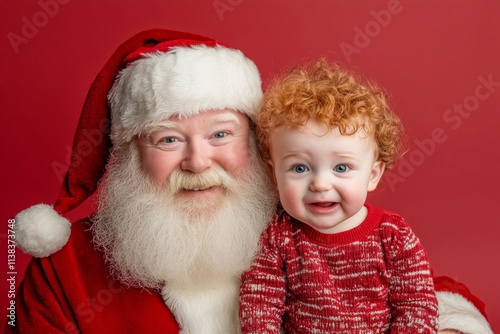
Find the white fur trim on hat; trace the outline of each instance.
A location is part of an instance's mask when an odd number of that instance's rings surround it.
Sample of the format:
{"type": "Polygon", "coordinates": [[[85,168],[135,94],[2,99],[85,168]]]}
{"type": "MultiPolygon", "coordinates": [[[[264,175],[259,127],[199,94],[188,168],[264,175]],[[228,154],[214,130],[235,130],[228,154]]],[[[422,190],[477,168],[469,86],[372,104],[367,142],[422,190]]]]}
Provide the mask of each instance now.
{"type": "Polygon", "coordinates": [[[444,291],[438,291],[437,294],[439,309],[439,329],[454,329],[467,334],[493,334],[490,326],[488,322],[476,307],[469,301],[461,295],[444,291]]]}
{"type": "Polygon", "coordinates": [[[255,64],[240,51],[220,46],[211,47],[204,45],[187,47],[175,47],[166,52],[157,52],[145,55],[128,66],[119,74],[109,94],[112,121],[111,138],[113,142],[128,142],[136,135],[141,134],[147,127],[172,116],[187,117],[206,111],[228,108],[242,112],[250,117],[255,115],[262,96],[262,92],[260,75],[255,64]]]}
{"type": "Polygon", "coordinates": [[[46,257],[58,251],[65,245],[69,238],[71,225],[67,219],[59,215],[51,206],[44,204],[38,204],[22,211],[15,217],[15,226],[14,230],[16,239],[16,246],[26,253],[36,257],[46,257]]]}

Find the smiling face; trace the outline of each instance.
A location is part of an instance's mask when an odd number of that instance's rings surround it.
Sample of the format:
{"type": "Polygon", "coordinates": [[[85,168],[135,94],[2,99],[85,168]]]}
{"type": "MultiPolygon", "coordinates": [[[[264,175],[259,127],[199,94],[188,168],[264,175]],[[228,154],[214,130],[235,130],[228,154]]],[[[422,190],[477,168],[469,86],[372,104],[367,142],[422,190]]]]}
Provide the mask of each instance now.
{"type": "Polygon", "coordinates": [[[177,200],[182,201],[191,206],[200,203],[216,204],[226,193],[226,183],[232,177],[237,177],[249,164],[249,126],[248,119],[244,114],[230,110],[207,111],[188,118],[170,118],[151,129],[148,134],[138,138],[137,143],[144,172],[149,176],[153,183],[160,187],[167,186],[177,200]]]}
{"type": "Polygon", "coordinates": [[[104,252],[113,272],[124,282],[135,286],[160,289],[167,280],[185,292],[206,284],[219,284],[240,276],[250,265],[250,261],[258,248],[260,235],[276,209],[276,192],[272,187],[265,164],[260,158],[247,119],[242,113],[226,110],[205,112],[189,118],[169,118],[135,141],[118,146],[114,146],[106,174],[100,184],[98,207],[92,226],[94,241],[104,252]]]}
{"type": "Polygon", "coordinates": [[[271,163],[283,207],[293,217],[322,233],[337,233],[351,229],[359,225],[366,216],[366,209],[364,205],[367,196],[367,192],[375,189],[384,171],[384,164],[375,160],[374,140],[366,136],[362,128],[352,135],[341,135],[337,128],[328,129],[314,121],[308,121],[304,127],[298,128],[281,127],[272,133],[269,140],[271,163]]]}

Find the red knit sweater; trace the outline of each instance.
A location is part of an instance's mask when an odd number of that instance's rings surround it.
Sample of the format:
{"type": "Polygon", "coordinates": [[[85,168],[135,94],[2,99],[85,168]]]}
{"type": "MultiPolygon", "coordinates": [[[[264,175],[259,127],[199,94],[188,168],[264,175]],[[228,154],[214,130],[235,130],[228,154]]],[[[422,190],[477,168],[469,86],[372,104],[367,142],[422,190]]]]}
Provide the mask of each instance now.
{"type": "Polygon", "coordinates": [[[240,299],[240,316],[243,333],[280,333],[280,329],[287,333],[436,333],[438,309],[429,265],[426,254],[418,239],[403,218],[396,214],[379,209],[367,204],[368,216],[362,224],[352,230],[336,234],[322,234],[292,218],[285,212],[278,213],[264,233],[262,239],[262,249],[249,271],[243,275],[240,299]]]}

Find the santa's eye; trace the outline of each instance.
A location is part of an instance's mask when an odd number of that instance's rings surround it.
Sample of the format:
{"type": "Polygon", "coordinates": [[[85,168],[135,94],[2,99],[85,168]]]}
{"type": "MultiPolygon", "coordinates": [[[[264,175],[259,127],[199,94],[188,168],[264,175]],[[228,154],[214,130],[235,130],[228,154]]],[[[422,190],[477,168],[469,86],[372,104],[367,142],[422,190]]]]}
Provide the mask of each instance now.
{"type": "Polygon", "coordinates": [[[221,131],[220,132],[216,132],[214,135],[214,138],[223,138],[227,136],[228,134],[227,132],[221,131]]]}
{"type": "Polygon", "coordinates": [[[339,164],[334,167],[334,171],[338,173],[344,173],[348,171],[349,169],[349,167],[347,165],[343,164],[339,164]]]}
{"type": "Polygon", "coordinates": [[[175,143],[177,140],[177,138],[173,137],[165,137],[160,140],[161,143],[175,143]]]}

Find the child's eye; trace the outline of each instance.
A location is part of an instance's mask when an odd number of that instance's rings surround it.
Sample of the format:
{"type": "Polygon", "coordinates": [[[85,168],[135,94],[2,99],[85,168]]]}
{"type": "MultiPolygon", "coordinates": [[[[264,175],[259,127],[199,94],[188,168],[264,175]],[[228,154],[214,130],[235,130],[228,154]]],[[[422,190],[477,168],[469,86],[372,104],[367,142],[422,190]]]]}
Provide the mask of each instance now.
{"type": "Polygon", "coordinates": [[[292,170],[293,171],[297,173],[303,173],[308,171],[308,168],[304,165],[296,165],[291,168],[292,170]]]}
{"type": "Polygon", "coordinates": [[[343,164],[339,164],[334,167],[334,171],[338,173],[344,173],[348,171],[349,169],[349,167],[347,165],[343,164]]]}

